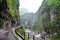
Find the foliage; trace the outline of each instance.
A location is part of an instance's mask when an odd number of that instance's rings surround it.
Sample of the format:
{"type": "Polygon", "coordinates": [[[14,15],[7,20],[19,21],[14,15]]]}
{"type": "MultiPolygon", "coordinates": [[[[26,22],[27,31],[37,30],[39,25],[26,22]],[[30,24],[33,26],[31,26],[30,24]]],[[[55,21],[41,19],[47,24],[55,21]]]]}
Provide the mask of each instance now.
{"type": "Polygon", "coordinates": [[[27,36],[25,34],[25,29],[22,27],[18,27],[17,26],[16,31],[19,35],[23,37],[23,39],[28,40],[27,36]]]}
{"type": "Polygon", "coordinates": [[[37,32],[42,33],[43,23],[43,16],[40,16],[40,19],[36,22],[32,28],[33,28],[33,31],[39,33],[37,32]]]}
{"type": "Polygon", "coordinates": [[[53,37],[50,37],[51,40],[60,40],[60,34],[57,35],[53,37]]]}
{"type": "Polygon", "coordinates": [[[12,17],[16,16],[17,14],[18,16],[18,6],[17,8],[18,4],[18,0],[17,1],[15,0],[5,0],[7,1],[8,9],[7,11],[11,14],[12,17]]]}
{"type": "Polygon", "coordinates": [[[56,33],[58,34],[54,36],[50,39],[53,40],[60,40],[60,0],[44,0],[41,7],[39,8],[42,10],[42,14],[45,14],[46,11],[48,15],[49,14],[50,14],[51,11],[50,10],[51,6],[54,6],[55,8],[54,15],[55,13],[55,18],[53,22],[50,21],[51,18],[47,16],[46,19],[44,18],[45,25],[43,22],[45,28],[46,26],[48,31],[49,29],[49,33],[56,33]],[[45,23],[45,21],[46,21],[46,22],[45,23]],[[48,21],[49,21],[49,22],[48,23],[48,21]],[[47,23],[47,24],[46,25],[46,23],[47,23]]]}

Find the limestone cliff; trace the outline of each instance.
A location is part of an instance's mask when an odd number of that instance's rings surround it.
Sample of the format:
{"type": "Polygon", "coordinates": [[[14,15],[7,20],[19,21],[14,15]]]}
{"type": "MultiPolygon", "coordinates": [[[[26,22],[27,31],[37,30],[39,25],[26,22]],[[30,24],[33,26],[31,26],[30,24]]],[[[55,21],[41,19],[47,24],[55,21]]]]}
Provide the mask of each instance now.
{"type": "Polygon", "coordinates": [[[19,24],[19,0],[0,0],[0,29],[1,27],[0,32],[0,40],[16,40],[16,39],[12,33],[11,27],[17,27],[19,24]],[[3,37],[1,39],[1,34],[2,32],[3,37]],[[1,28],[3,31],[1,32],[1,28]],[[6,31],[7,31],[7,32],[6,33],[6,31]]]}
{"type": "MultiPolygon", "coordinates": [[[[19,12],[19,0],[15,1],[17,0],[0,0],[0,27],[2,27],[3,23],[7,21],[11,21],[11,24],[15,24],[15,23],[18,24],[19,14],[18,16],[19,12]]],[[[14,25],[12,25],[12,26],[13,26],[14,25]]]]}

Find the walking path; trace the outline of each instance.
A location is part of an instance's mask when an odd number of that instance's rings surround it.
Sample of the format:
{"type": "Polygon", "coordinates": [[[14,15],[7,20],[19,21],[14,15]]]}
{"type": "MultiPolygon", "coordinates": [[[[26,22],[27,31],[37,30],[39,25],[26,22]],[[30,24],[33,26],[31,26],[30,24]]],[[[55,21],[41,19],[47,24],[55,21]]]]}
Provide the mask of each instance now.
{"type": "Polygon", "coordinates": [[[13,30],[13,33],[15,37],[19,40],[21,40],[23,39],[19,37],[15,32],[15,28],[11,29],[13,30]]]}
{"type": "MultiPolygon", "coordinates": [[[[34,32],[28,29],[24,31],[26,32],[25,33],[29,39],[30,40],[43,40],[41,38],[41,34],[37,34],[34,32]]],[[[12,28],[11,32],[14,37],[18,40],[23,40],[20,36],[15,33],[15,28],[12,28]]],[[[5,33],[9,32],[8,31],[2,30],[0,30],[0,38],[3,37],[4,37],[5,33]]],[[[9,37],[11,35],[10,33],[9,37]]],[[[10,38],[12,38],[11,36],[10,38]]]]}

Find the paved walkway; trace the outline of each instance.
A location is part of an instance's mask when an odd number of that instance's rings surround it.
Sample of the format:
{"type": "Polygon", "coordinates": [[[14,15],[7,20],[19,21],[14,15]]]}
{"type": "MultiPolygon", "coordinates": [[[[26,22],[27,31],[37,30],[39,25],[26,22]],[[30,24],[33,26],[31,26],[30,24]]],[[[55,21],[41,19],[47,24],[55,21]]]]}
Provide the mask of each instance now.
{"type": "Polygon", "coordinates": [[[13,33],[15,37],[19,40],[23,40],[15,33],[15,28],[13,28],[13,33]]]}

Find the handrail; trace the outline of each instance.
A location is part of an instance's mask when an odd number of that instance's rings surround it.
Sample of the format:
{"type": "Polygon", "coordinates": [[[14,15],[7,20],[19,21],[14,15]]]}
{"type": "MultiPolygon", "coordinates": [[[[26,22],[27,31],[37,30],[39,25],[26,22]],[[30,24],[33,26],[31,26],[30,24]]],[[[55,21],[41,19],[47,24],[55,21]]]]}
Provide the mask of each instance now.
{"type": "Polygon", "coordinates": [[[15,32],[21,39],[22,37],[22,40],[26,40],[16,32],[16,29],[15,32]]]}

